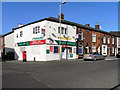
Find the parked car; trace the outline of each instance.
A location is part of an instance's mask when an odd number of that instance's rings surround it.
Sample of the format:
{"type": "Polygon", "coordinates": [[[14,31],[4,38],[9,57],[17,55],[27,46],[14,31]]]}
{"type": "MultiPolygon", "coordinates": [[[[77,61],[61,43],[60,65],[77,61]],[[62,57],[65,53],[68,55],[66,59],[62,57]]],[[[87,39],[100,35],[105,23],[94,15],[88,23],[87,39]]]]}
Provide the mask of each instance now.
{"type": "Polygon", "coordinates": [[[120,58],[120,52],[118,52],[118,55],[117,53],[116,58],[120,58]]]}
{"type": "Polygon", "coordinates": [[[89,54],[84,54],[84,55],[83,59],[86,60],[94,60],[95,61],[100,59],[104,60],[105,58],[106,57],[101,54],[97,52],[94,52],[89,54]]]}

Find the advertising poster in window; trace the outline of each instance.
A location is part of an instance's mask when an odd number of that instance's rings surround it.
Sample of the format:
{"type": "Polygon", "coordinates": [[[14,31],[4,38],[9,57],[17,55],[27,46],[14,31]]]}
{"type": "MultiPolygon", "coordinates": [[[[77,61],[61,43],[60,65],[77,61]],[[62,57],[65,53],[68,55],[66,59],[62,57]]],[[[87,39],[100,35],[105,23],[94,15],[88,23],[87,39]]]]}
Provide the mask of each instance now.
{"type": "Polygon", "coordinates": [[[50,46],[50,53],[53,53],[53,46],[50,46]]]}
{"type": "Polygon", "coordinates": [[[58,46],[54,46],[54,53],[58,53],[58,46]]]}

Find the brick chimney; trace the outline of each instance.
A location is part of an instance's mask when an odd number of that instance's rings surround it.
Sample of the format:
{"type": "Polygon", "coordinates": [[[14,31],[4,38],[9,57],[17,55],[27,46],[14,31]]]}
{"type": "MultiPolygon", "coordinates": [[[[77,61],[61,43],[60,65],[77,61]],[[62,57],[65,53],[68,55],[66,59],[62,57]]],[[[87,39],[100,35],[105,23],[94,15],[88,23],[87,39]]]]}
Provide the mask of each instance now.
{"type": "Polygon", "coordinates": [[[12,28],[12,31],[14,31],[14,28],[12,28]]]}
{"type": "Polygon", "coordinates": [[[90,24],[85,24],[85,26],[90,27],[90,24]]]}
{"type": "Polygon", "coordinates": [[[23,26],[23,24],[19,23],[18,26],[19,27],[23,26]]]}
{"type": "MultiPolygon", "coordinates": [[[[61,15],[61,19],[64,20],[64,14],[62,12],[61,15]]],[[[60,16],[58,16],[58,18],[59,20],[60,16]]]]}
{"type": "Polygon", "coordinates": [[[95,29],[100,29],[100,27],[96,21],[95,29]]]}

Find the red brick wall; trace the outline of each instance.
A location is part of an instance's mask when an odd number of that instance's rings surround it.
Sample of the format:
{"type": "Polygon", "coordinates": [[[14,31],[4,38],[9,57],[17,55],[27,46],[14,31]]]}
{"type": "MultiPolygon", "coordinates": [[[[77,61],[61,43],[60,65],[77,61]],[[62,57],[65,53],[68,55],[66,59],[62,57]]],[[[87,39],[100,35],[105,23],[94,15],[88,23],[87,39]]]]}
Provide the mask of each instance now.
{"type": "Polygon", "coordinates": [[[82,41],[78,41],[77,44],[77,53],[78,55],[78,50],[79,48],[78,47],[80,43],[83,47],[83,54],[85,54],[84,46],[85,47],[86,47],[87,43],[90,48],[90,52],[92,52],[92,46],[95,45],[96,47],[96,51],[99,51],[97,49],[99,45],[100,47],[100,53],[102,53],[103,38],[104,34],[106,38],[106,43],[103,45],[108,45],[106,46],[110,47],[110,55],[116,55],[114,54],[116,53],[112,54],[112,47],[116,48],[117,46],[117,37],[109,35],[110,34],[105,34],[100,32],[88,30],[87,29],[77,28],[76,34],[77,33],[78,35],[78,31],[81,30],[83,33],[83,40],[82,41]],[[92,34],[95,33],[96,35],[96,43],[93,43],[92,40],[92,34]],[[112,45],[112,37],[114,37],[114,45],[112,45]],[[110,44],[108,44],[108,35],[110,38],[110,44]]]}

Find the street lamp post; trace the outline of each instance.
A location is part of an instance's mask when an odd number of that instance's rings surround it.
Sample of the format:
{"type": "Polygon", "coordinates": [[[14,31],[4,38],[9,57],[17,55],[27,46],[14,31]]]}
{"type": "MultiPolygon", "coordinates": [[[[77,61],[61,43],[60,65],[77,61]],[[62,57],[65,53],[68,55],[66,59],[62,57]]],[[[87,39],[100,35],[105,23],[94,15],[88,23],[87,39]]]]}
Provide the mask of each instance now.
{"type": "Polygon", "coordinates": [[[59,5],[59,17],[60,29],[60,44],[59,42],[60,46],[60,55],[59,62],[62,58],[62,53],[61,40],[61,6],[67,2],[65,1],[63,1],[62,4],[59,5]]]}

